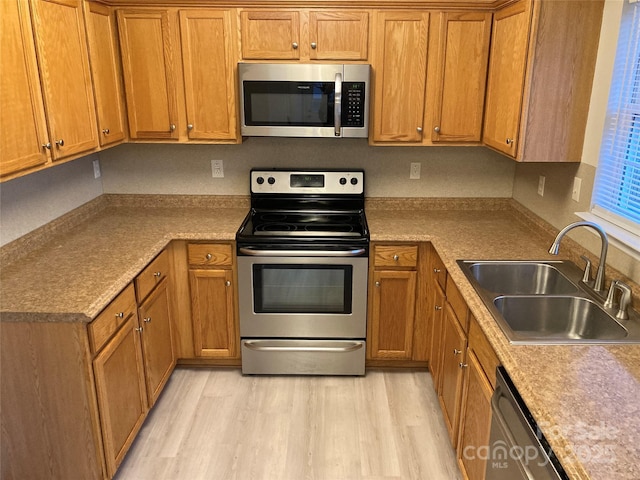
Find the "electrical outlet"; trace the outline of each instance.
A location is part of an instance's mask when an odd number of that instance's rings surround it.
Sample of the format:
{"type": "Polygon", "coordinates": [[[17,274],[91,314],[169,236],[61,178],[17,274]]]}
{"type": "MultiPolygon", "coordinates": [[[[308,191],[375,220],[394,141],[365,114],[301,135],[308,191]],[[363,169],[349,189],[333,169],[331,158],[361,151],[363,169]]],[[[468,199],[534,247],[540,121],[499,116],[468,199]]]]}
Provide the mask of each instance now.
{"type": "Polygon", "coordinates": [[[220,178],[224,177],[223,162],[222,160],[211,160],[212,176],[212,177],[216,178],[220,178]]]}
{"type": "Polygon", "coordinates": [[[582,179],[578,177],[574,177],[574,180],[572,192],[572,199],[577,202],[581,201],[580,200],[580,195],[582,179]]]}
{"type": "Polygon", "coordinates": [[[98,159],[94,160],[93,159],[93,164],[94,178],[96,179],[101,177],[101,173],[99,161],[98,159]]]}
{"type": "Polygon", "coordinates": [[[537,192],[539,196],[544,196],[545,182],[545,176],[540,175],[539,178],[539,180],[537,192]]]}
{"type": "Polygon", "coordinates": [[[410,172],[410,179],[420,179],[421,171],[421,163],[417,162],[413,163],[411,163],[410,172]]]}

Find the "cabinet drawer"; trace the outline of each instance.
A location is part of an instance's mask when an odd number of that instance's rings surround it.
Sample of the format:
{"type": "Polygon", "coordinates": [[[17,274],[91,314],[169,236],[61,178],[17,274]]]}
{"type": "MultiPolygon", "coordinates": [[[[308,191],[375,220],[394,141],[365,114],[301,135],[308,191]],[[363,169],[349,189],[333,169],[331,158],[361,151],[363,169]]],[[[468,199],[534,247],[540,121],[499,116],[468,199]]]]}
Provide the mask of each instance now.
{"type": "Polygon", "coordinates": [[[135,282],[136,292],[138,303],[141,303],[144,298],[166,277],[169,271],[169,258],[166,250],[161,253],[136,277],[135,282]]]}
{"type": "Polygon", "coordinates": [[[188,264],[196,266],[232,266],[233,259],[232,244],[188,244],[188,264]]]}
{"type": "Polygon", "coordinates": [[[465,301],[454,282],[452,280],[449,276],[446,283],[446,297],[448,302],[451,306],[462,328],[466,332],[468,332],[468,308],[465,301]]]}
{"type": "Polygon", "coordinates": [[[435,279],[442,289],[444,291],[446,288],[447,271],[439,255],[432,248],[432,260],[431,262],[433,271],[432,272],[435,279]]]}
{"type": "Polygon", "coordinates": [[[133,284],[129,284],[88,326],[88,332],[91,348],[93,353],[97,352],[103,347],[106,342],[129,317],[135,313],[136,307],[136,302],[133,284]]]}
{"type": "Polygon", "coordinates": [[[375,248],[374,267],[416,267],[418,254],[418,245],[376,245],[375,248]]]}
{"type": "Polygon", "coordinates": [[[498,358],[474,316],[470,314],[469,338],[468,343],[469,348],[473,350],[487,378],[493,387],[495,388],[496,380],[496,367],[500,365],[500,362],[498,358]]]}

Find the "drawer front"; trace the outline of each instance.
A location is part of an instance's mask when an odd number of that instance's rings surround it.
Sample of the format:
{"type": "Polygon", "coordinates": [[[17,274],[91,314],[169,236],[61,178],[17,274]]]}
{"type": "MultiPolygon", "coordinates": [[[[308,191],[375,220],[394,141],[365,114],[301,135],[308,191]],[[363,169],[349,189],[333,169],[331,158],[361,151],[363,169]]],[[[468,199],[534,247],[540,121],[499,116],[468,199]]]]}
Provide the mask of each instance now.
{"type": "Polygon", "coordinates": [[[136,302],[133,284],[129,284],[98,316],[95,320],[88,325],[88,331],[91,348],[93,353],[98,352],[104,345],[107,341],[130,316],[134,314],[136,310],[136,302]]]}
{"type": "Polygon", "coordinates": [[[437,282],[444,292],[446,288],[447,271],[441,259],[437,253],[432,249],[432,264],[433,274],[437,282]]]}
{"type": "Polygon", "coordinates": [[[448,276],[446,284],[446,297],[448,302],[451,306],[461,326],[466,334],[468,331],[468,308],[465,301],[451,277],[448,276]]]}
{"type": "Polygon", "coordinates": [[[138,302],[141,303],[155,287],[158,284],[165,278],[167,277],[169,270],[169,258],[166,250],[161,253],[136,277],[135,281],[136,293],[138,302]]]}
{"type": "Polygon", "coordinates": [[[188,264],[195,266],[226,266],[231,267],[233,260],[233,250],[231,244],[188,244],[188,264]]]}
{"type": "Polygon", "coordinates": [[[415,268],[417,264],[418,254],[418,245],[375,245],[374,267],[411,267],[415,268]]]}
{"type": "Polygon", "coordinates": [[[496,368],[501,364],[498,358],[474,316],[470,314],[469,338],[468,343],[469,348],[473,350],[490,384],[495,388],[496,382],[496,368]]]}

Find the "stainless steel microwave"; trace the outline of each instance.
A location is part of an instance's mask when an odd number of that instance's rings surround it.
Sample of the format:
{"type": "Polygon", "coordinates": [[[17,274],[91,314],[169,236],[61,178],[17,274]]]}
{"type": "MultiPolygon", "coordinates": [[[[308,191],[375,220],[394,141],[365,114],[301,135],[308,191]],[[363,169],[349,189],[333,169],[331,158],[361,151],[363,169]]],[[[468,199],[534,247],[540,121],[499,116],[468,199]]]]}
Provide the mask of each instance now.
{"type": "Polygon", "coordinates": [[[370,64],[290,64],[238,63],[238,69],[241,97],[241,132],[243,136],[322,137],[339,137],[368,138],[368,126],[370,89],[370,64]]]}

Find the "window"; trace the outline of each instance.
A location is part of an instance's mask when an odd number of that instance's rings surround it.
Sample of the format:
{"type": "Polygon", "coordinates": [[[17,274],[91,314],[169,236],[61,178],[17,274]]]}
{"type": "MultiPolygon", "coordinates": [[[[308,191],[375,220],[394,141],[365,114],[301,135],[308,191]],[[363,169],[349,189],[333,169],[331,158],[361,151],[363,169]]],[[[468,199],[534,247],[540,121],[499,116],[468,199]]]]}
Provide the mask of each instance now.
{"type": "Polygon", "coordinates": [[[612,231],[612,235],[634,250],[640,251],[640,4],[635,0],[627,0],[624,5],[623,10],[606,120],[592,200],[592,213],[622,230],[618,236],[612,231]]]}

